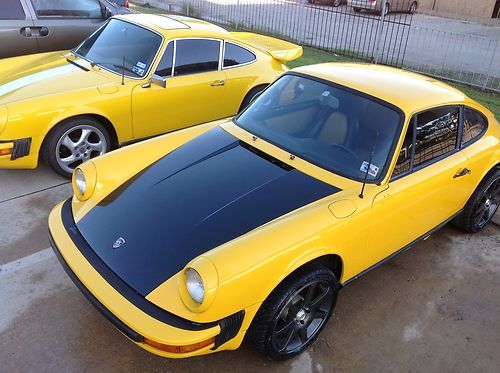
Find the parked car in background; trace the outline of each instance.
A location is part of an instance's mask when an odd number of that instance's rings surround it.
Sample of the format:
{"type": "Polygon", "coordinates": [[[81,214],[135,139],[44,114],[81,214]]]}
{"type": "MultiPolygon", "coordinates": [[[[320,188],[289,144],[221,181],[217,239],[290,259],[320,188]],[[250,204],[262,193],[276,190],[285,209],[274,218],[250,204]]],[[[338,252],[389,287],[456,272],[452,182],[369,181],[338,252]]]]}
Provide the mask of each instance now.
{"type": "MultiPolygon", "coordinates": [[[[83,293],[114,325],[139,346],[158,355],[180,358],[239,348],[244,338],[272,359],[281,360],[296,355],[313,343],[332,315],[340,289],[430,235],[453,219],[454,224],[470,234],[484,229],[500,205],[500,125],[491,112],[456,89],[426,77],[383,66],[347,64],[324,64],[300,67],[283,75],[235,118],[201,125],[147,141],[81,164],[73,175],[74,196],[55,207],[48,220],[52,247],[66,271],[83,293]]],[[[429,272],[446,270],[438,259],[429,264],[429,272]]],[[[450,256],[445,249],[439,255],[450,256]]]]}
{"type": "MultiPolygon", "coordinates": [[[[418,7],[418,1],[414,0],[386,0],[385,14],[392,12],[406,12],[411,14],[415,13],[418,7]]],[[[348,0],[348,5],[352,7],[355,12],[359,12],[362,10],[364,10],[381,13],[383,8],[383,0],[348,0]]]]}
{"type": "Polygon", "coordinates": [[[310,4],[329,5],[333,6],[334,7],[340,7],[338,6],[343,5],[347,4],[347,0],[307,0],[310,4]]]}
{"type": "Polygon", "coordinates": [[[118,5],[129,8],[129,0],[111,0],[112,2],[117,4],[118,5]]]}
{"type": "Polygon", "coordinates": [[[107,152],[124,144],[201,123],[232,116],[248,104],[253,97],[287,70],[284,63],[299,57],[303,53],[300,46],[273,38],[250,33],[232,33],[206,22],[186,17],[138,14],[114,16],[100,29],[72,51],[62,51],[0,60],[0,168],[36,168],[40,155],[56,172],[69,177],[74,168],[84,161],[107,152]]]}
{"type": "Polygon", "coordinates": [[[130,13],[129,9],[106,0],[2,0],[0,7],[0,58],[73,48],[91,34],[113,15],[130,13]]]}

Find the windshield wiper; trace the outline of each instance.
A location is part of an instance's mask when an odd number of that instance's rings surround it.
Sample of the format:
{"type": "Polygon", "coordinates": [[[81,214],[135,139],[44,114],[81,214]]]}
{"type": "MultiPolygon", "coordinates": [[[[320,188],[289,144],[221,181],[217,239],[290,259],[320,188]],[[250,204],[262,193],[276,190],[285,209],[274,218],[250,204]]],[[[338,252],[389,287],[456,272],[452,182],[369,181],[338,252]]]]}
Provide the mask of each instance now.
{"type": "Polygon", "coordinates": [[[92,61],[91,64],[93,67],[97,65],[111,66],[121,70],[125,70],[134,74],[138,77],[142,77],[141,75],[129,68],[125,66],[113,63],[103,62],[96,62],[92,61]]]}
{"type": "Polygon", "coordinates": [[[66,61],[71,64],[87,72],[90,71],[89,69],[84,66],[81,65],[72,60],[67,57],[66,56],[66,61]]]}

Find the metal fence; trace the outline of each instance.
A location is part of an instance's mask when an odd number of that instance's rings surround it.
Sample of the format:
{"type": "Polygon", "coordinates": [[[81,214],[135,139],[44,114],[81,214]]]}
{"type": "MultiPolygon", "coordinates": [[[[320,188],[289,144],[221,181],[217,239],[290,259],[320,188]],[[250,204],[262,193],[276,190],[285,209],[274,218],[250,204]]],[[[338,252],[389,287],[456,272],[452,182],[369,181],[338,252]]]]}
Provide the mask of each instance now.
{"type": "Polygon", "coordinates": [[[136,3],[149,4],[167,11],[186,15],[223,25],[231,29],[246,30],[275,36],[352,58],[399,67],[489,90],[500,92],[500,26],[499,22],[480,23],[420,14],[414,16],[409,12],[414,0],[391,0],[387,1],[349,0],[351,4],[369,3],[373,10],[360,10],[347,5],[347,0],[141,0],[135,0],[136,3]],[[340,2],[340,6],[333,5],[340,2]]]}

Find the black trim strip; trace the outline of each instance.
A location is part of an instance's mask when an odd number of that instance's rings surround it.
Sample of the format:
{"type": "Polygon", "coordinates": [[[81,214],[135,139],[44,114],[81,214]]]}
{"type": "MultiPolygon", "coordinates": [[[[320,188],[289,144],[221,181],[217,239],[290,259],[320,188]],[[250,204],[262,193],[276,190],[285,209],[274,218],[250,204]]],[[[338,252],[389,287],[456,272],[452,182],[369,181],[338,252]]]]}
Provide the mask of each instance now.
{"type": "Polygon", "coordinates": [[[60,252],[52,236],[49,231],[49,242],[58,260],[67,274],[76,286],[95,308],[113,324],[116,328],[133,341],[140,343],[144,342],[144,338],[139,334],[130,328],[118,318],[101,303],[99,301],[83,284],[69,266],[60,252]]]}
{"type": "Polygon", "coordinates": [[[68,58],[66,58],[67,62],[87,72],[90,71],[89,69],[84,66],[80,65],[73,61],[68,58]]]}
{"type": "Polygon", "coordinates": [[[386,262],[392,259],[401,253],[407,250],[419,242],[438,231],[461,213],[462,209],[461,210],[445,221],[426,233],[392,254],[351,278],[342,284],[342,287],[344,287],[375,269],[386,262]]]}
{"type": "Polygon", "coordinates": [[[195,331],[208,329],[218,325],[218,322],[203,323],[199,323],[184,319],[157,306],[142,296],[127,284],[110,269],[98,256],[86,241],[77,228],[73,218],[71,203],[71,199],[67,199],[62,206],[62,222],[68,234],[75,245],[86,259],[107,282],[124,297],[138,308],[150,316],[162,322],[180,329],[195,331]]]}

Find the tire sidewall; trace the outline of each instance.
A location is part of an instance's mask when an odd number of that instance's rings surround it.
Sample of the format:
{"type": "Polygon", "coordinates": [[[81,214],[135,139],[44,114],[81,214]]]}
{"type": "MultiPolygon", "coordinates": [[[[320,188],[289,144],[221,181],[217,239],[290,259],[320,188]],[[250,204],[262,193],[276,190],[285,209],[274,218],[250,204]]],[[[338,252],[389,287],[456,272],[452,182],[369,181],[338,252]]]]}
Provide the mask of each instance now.
{"type": "Polygon", "coordinates": [[[56,126],[47,136],[42,149],[42,157],[47,164],[58,174],[66,178],[71,178],[72,174],[68,173],[59,166],[56,156],[57,149],[57,144],[62,135],[73,128],[80,125],[85,125],[94,127],[100,131],[104,136],[106,140],[106,147],[105,154],[111,150],[111,140],[108,132],[102,124],[93,118],[83,117],[66,120],[56,126]]]}

